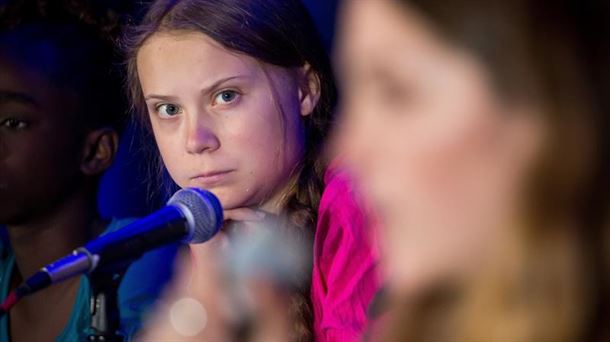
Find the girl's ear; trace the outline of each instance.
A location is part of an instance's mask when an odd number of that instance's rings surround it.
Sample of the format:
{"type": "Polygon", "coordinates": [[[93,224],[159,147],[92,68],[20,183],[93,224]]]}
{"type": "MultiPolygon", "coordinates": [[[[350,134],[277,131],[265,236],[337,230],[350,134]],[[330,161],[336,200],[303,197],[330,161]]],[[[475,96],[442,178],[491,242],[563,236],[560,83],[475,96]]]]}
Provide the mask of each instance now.
{"type": "Polygon", "coordinates": [[[316,72],[311,67],[308,63],[298,69],[299,98],[300,104],[300,112],[303,117],[311,114],[318,103],[319,102],[321,89],[320,79],[316,72]]]}
{"type": "Polygon", "coordinates": [[[101,173],[107,169],[111,165],[114,160],[118,146],[118,134],[114,129],[108,128],[101,128],[91,132],[87,135],[85,147],[81,164],[81,171],[87,175],[96,175],[101,173]]]}

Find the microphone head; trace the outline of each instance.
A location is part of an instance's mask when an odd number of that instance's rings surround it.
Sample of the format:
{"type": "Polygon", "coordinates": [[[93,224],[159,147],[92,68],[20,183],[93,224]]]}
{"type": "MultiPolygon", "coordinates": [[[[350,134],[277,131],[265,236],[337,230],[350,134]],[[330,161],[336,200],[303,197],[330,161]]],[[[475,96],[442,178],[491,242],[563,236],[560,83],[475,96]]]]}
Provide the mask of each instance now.
{"type": "Polygon", "coordinates": [[[186,219],[189,226],[190,233],[183,241],[187,243],[202,243],[212,238],[221,228],[224,220],[222,207],[219,201],[215,195],[208,191],[196,188],[186,188],[176,192],[169,200],[167,204],[175,207],[180,210],[186,219]]]}

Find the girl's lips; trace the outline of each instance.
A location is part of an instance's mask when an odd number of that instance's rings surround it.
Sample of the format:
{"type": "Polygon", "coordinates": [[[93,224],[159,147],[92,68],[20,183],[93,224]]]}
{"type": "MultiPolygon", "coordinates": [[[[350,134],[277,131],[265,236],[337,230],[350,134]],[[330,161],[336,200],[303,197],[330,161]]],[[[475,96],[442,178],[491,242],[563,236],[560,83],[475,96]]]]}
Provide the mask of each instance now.
{"type": "Polygon", "coordinates": [[[235,170],[227,170],[225,171],[215,171],[203,173],[199,175],[193,177],[190,179],[196,183],[196,184],[204,187],[208,187],[219,184],[227,179],[228,175],[235,170]]]}

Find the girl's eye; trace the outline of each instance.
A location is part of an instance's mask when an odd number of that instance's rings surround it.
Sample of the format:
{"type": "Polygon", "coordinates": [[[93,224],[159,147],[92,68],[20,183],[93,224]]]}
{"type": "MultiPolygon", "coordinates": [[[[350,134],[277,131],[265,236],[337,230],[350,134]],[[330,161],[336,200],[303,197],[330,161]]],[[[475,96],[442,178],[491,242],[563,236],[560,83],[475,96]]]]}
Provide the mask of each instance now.
{"type": "Polygon", "coordinates": [[[25,121],[14,118],[8,118],[3,121],[2,120],[1,126],[13,130],[22,130],[27,128],[29,124],[25,121]]]}
{"type": "Polygon", "coordinates": [[[217,94],[214,100],[214,104],[228,104],[235,101],[239,94],[238,95],[237,91],[231,90],[224,90],[217,94]]]}
{"type": "Polygon", "coordinates": [[[157,107],[157,111],[160,117],[165,118],[173,117],[174,116],[181,113],[182,109],[177,105],[173,104],[162,104],[157,107]]]}

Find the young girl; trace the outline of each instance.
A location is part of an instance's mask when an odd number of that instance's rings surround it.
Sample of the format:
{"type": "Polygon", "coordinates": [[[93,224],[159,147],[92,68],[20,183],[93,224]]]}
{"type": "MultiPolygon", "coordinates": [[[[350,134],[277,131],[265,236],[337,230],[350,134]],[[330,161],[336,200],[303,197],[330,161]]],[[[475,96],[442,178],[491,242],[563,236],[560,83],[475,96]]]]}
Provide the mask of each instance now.
{"type": "Polygon", "coordinates": [[[222,202],[227,220],[236,221],[256,220],[265,215],[283,215],[305,238],[315,232],[311,295],[307,288],[292,297],[290,311],[295,322],[294,337],[300,340],[311,339],[312,302],[315,336],[320,340],[354,339],[364,327],[366,307],[376,289],[374,249],[369,241],[366,218],[344,174],[338,170],[327,170],[321,151],[330,127],[336,98],[334,82],[328,59],[305,8],[299,1],[195,0],[173,1],[162,0],[152,5],[143,21],[126,40],[129,87],[134,107],[144,125],[152,131],[163,163],[174,182],[181,187],[200,187],[213,191],[222,202]]]}

